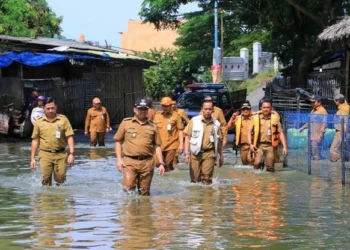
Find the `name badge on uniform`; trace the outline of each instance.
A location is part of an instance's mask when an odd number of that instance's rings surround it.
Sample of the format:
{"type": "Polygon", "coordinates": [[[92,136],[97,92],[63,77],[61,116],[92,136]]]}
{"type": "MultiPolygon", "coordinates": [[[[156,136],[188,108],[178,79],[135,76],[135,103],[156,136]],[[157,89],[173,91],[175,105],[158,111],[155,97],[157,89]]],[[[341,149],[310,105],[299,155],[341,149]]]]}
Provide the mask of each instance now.
{"type": "Polygon", "coordinates": [[[60,129],[61,131],[61,126],[58,122],[57,126],[56,137],[57,138],[61,138],[61,134],[60,129]]]}
{"type": "Polygon", "coordinates": [[[268,133],[268,136],[271,136],[271,129],[269,127],[268,131],[267,135],[268,133]]]}
{"type": "Polygon", "coordinates": [[[171,126],[170,122],[167,126],[167,130],[170,131],[171,131],[171,126]]]}
{"type": "Polygon", "coordinates": [[[101,115],[101,119],[104,120],[104,115],[101,115]]]}
{"type": "Polygon", "coordinates": [[[214,136],[212,135],[210,135],[210,142],[213,143],[214,141],[214,136]]]}
{"type": "Polygon", "coordinates": [[[132,133],[132,137],[135,138],[136,138],[136,133],[132,133]]]}

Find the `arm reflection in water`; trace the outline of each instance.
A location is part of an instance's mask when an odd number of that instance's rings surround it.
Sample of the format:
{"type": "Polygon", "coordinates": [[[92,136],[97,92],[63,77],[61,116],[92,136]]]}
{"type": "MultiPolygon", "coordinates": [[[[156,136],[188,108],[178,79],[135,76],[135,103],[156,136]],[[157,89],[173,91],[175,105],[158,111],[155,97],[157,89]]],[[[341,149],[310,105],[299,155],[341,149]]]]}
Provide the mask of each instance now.
{"type": "MultiPolygon", "coordinates": [[[[280,182],[275,178],[266,178],[266,175],[259,176],[253,173],[247,172],[240,172],[236,171],[232,172],[232,176],[241,180],[238,184],[232,186],[232,190],[235,195],[236,203],[232,213],[233,222],[235,223],[234,233],[241,237],[245,236],[257,238],[257,245],[254,245],[254,241],[251,241],[250,245],[244,245],[244,247],[259,247],[261,243],[260,239],[274,241],[279,240],[286,236],[281,232],[279,234],[280,228],[287,226],[286,225],[286,221],[281,211],[281,207],[285,205],[285,184],[280,182]]],[[[243,247],[238,245],[234,247],[243,247]]]]}
{"type": "Polygon", "coordinates": [[[57,249],[72,248],[73,238],[66,233],[72,232],[74,228],[67,226],[70,224],[75,222],[76,218],[73,198],[67,199],[68,195],[60,190],[60,193],[46,193],[36,194],[30,197],[31,201],[30,203],[33,208],[33,214],[29,217],[34,226],[32,229],[35,233],[32,237],[33,242],[30,248],[37,249],[57,249]]]}

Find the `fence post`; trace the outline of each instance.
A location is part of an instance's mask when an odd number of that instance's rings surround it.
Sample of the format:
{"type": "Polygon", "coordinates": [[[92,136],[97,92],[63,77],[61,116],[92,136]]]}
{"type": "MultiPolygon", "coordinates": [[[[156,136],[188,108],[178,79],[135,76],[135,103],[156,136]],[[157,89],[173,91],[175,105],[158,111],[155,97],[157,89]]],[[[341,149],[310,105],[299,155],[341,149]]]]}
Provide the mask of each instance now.
{"type": "MultiPolygon", "coordinates": [[[[285,139],[288,146],[288,140],[287,133],[288,135],[287,130],[288,132],[287,125],[287,117],[288,117],[284,112],[283,117],[283,129],[284,127],[283,131],[284,129],[285,139]]],[[[283,161],[283,168],[286,168],[288,165],[287,155],[285,155],[283,161]]]]}
{"type": "Polygon", "coordinates": [[[341,152],[341,163],[342,181],[342,185],[345,185],[345,140],[346,142],[345,137],[344,121],[344,117],[342,115],[341,120],[341,144],[340,148],[341,152]]]}
{"type": "Polygon", "coordinates": [[[310,142],[311,140],[311,131],[310,127],[311,129],[310,123],[311,125],[311,115],[309,115],[308,118],[308,174],[311,175],[311,165],[312,151],[312,147],[310,142]]]}

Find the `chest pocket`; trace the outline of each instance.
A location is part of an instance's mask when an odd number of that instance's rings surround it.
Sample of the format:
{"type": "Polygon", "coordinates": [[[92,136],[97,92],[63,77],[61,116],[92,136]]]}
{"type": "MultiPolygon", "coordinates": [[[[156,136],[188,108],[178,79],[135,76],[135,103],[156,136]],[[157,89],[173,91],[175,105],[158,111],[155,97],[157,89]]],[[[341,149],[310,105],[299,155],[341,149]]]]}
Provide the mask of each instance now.
{"type": "Polygon", "coordinates": [[[138,134],[136,130],[134,129],[132,129],[128,128],[125,133],[125,139],[132,140],[136,140],[138,138],[138,134]]]}
{"type": "Polygon", "coordinates": [[[191,137],[196,138],[198,138],[200,134],[200,131],[198,130],[193,130],[192,135],[191,137]]]}
{"type": "MultiPolygon", "coordinates": [[[[142,137],[145,141],[148,144],[152,144],[154,143],[155,131],[156,130],[148,129],[144,131],[143,130],[142,137]]],[[[141,135],[140,136],[141,138],[141,135]]]]}

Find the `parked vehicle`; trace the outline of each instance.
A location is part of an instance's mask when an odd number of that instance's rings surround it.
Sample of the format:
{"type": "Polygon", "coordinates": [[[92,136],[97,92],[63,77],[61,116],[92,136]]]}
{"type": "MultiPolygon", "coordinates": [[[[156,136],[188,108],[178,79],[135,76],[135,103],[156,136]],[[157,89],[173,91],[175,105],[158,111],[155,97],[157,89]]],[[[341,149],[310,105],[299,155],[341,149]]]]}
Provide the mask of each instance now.
{"type": "Polygon", "coordinates": [[[187,86],[188,90],[178,97],[177,103],[178,101],[178,107],[184,109],[189,117],[190,119],[194,116],[198,115],[201,109],[201,104],[205,96],[211,96],[213,99],[214,105],[221,108],[223,110],[226,120],[228,121],[232,115],[234,111],[240,108],[242,102],[246,100],[246,89],[235,91],[230,93],[226,85],[225,84],[205,83],[195,83],[187,86]]]}

